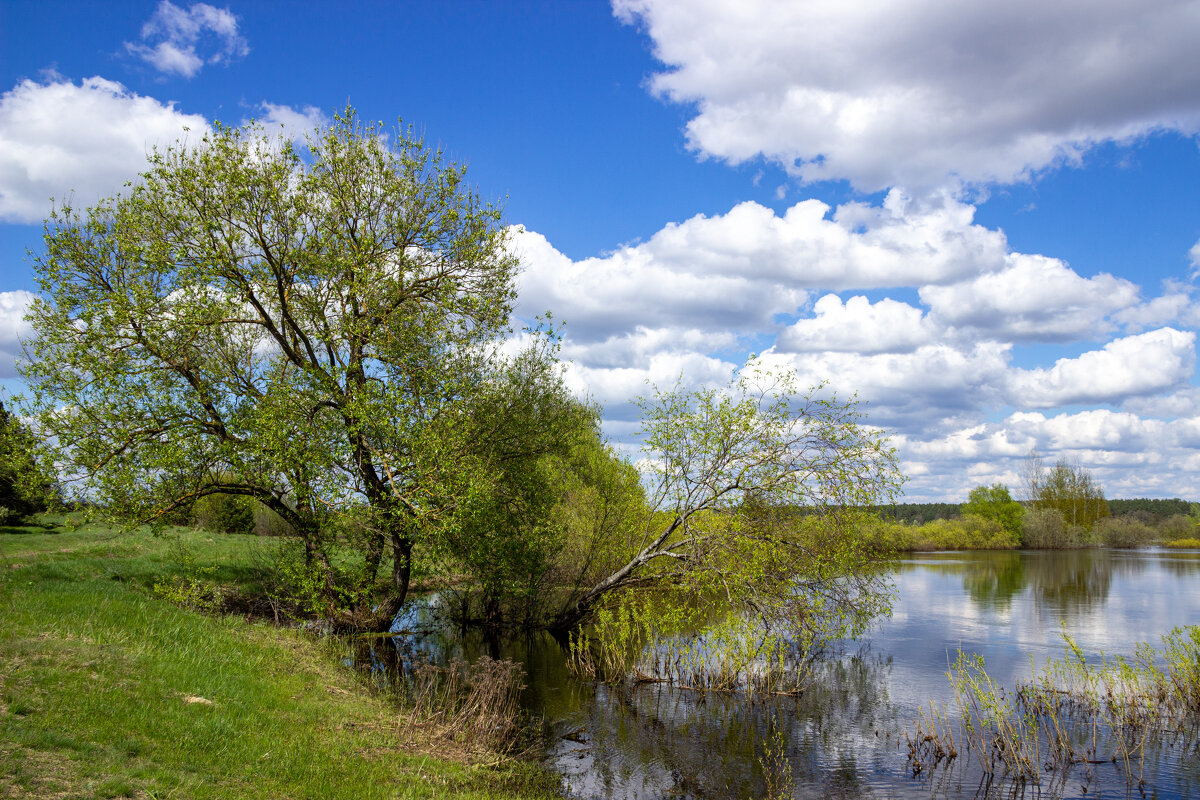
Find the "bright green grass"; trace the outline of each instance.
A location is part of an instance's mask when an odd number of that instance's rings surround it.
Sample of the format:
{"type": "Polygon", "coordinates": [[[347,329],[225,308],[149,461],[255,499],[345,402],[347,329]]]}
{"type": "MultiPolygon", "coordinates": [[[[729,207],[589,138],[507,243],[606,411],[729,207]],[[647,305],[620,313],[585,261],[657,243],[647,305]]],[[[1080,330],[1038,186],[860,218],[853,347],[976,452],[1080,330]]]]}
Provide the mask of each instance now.
{"type": "Polygon", "coordinates": [[[303,798],[545,797],[552,782],[534,765],[514,763],[495,769],[436,760],[406,741],[403,721],[387,701],[367,693],[318,644],[297,632],[233,617],[208,616],[178,608],[152,593],[154,580],[181,570],[177,557],[181,541],[194,556],[196,568],[217,567],[205,576],[217,582],[243,585],[254,580],[256,559],[273,551],[274,543],[257,538],[176,531],[168,538],[89,527],[78,530],[0,527],[0,797],[303,798]]]}

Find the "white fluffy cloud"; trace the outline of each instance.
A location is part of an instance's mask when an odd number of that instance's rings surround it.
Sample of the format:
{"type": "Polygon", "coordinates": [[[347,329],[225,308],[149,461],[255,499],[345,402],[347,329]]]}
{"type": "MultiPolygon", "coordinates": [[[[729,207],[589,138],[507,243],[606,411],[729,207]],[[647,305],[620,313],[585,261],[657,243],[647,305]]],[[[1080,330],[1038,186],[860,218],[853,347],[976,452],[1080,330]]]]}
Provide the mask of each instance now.
{"type": "Polygon", "coordinates": [[[199,137],[208,127],[203,116],[184,114],[154,98],[137,95],[120,84],[95,76],[77,85],[67,80],[41,84],[26,79],[0,97],[0,220],[19,222],[39,222],[49,213],[51,196],[60,201],[71,197],[76,205],[85,206],[113,193],[145,167],[148,152],[154,147],[168,145],[187,135],[184,128],[190,128],[192,137],[199,137]]]}
{"type": "Polygon", "coordinates": [[[29,337],[31,330],[23,318],[29,305],[35,296],[31,293],[23,290],[0,292],[0,379],[16,377],[15,360],[21,353],[21,342],[29,337]]]}
{"type": "Polygon", "coordinates": [[[962,346],[938,343],[921,346],[911,352],[866,354],[830,351],[787,354],[779,348],[768,350],[763,357],[767,368],[794,370],[803,385],[815,385],[827,381],[840,397],[855,395],[868,404],[867,409],[871,422],[896,430],[910,430],[928,433],[943,431],[978,415],[980,409],[1001,404],[1010,372],[1010,345],[992,342],[981,342],[962,346]]]}
{"type": "Polygon", "coordinates": [[[514,246],[526,268],[521,277],[519,315],[527,318],[548,309],[567,323],[564,355],[574,361],[573,378],[595,396],[620,407],[645,384],[686,367],[722,383],[745,351],[763,352],[770,366],[795,371],[807,385],[828,381],[841,396],[855,394],[868,402],[871,421],[920,438],[964,429],[996,409],[1137,402],[1182,389],[1194,372],[1195,333],[1163,325],[1194,314],[1188,286],[1169,284],[1164,295],[1144,302],[1136,284],[1105,274],[1082,277],[1057,258],[1010,252],[1003,234],[975,224],[972,207],[944,195],[916,202],[895,191],[879,207],[853,202],[833,210],[817,201],[801,201],[780,215],[754,203],[743,203],[720,216],[701,216],[666,226],[648,240],[603,256],[573,261],[534,231],[514,230],[514,246]],[[1042,365],[1035,359],[1045,350],[1014,350],[1014,344],[1102,341],[1121,329],[1127,334],[1091,351],[1042,365]],[[827,291],[849,287],[879,292],[897,286],[910,286],[920,305],[888,297],[840,296],[827,291]]]}
{"type": "Polygon", "coordinates": [[[866,191],[901,185],[915,189],[956,182],[1012,182],[1057,162],[1077,160],[1093,144],[1170,130],[1191,134],[1200,129],[1200,47],[1200,18],[1193,3],[1176,0],[1079,0],[964,3],[953,0],[786,2],[779,0],[614,0],[614,11],[623,21],[641,25],[653,40],[655,54],[668,68],[650,80],[653,91],[676,102],[695,105],[695,114],[686,127],[689,144],[700,153],[737,163],[760,155],[779,162],[806,181],[844,178],[866,191]]]}
{"type": "Polygon", "coordinates": [[[851,202],[832,211],[826,204],[810,199],[794,205],[781,216],[757,203],[745,202],[718,216],[698,215],[684,222],[669,224],[644,243],[623,247],[609,255],[573,262],[535,232],[514,230],[514,248],[525,266],[519,293],[523,314],[529,316],[550,309],[566,321],[572,335],[590,340],[627,332],[637,326],[698,328],[739,332],[771,330],[776,314],[795,314],[807,300],[809,289],[862,289],[959,281],[1004,266],[1007,246],[1003,234],[973,223],[974,207],[943,197],[919,204],[894,191],[880,207],[851,202]]]}
{"type": "Polygon", "coordinates": [[[1059,260],[1042,256],[1014,253],[1007,257],[1004,269],[979,275],[967,281],[947,286],[925,286],[920,289],[920,299],[930,307],[932,316],[945,325],[963,328],[1012,341],[1036,340],[1041,341],[1093,338],[1110,330],[1113,326],[1106,320],[1109,314],[1132,306],[1138,299],[1138,287],[1126,280],[1105,274],[1084,279],[1059,260]]]}
{"type": "Polygon", "coordinates": [[[837,295],[827,294],[814,303],[815,317],[800,320],[779,335],[776,344],[778,350],[796,352],[827,351],[868,354],[883,353],[909,353],[923,345],[930,344],[937,333],[922,314],[921,310],[907,304],[886,298],[873,304],[864,296],[851,297],[844,305],[837,295]]]}
{"type": "MultiPolygon", "coordinates": [[[[43,221],[51,209],[51,196],[60,202],[70,198],[76,207],[85,207],[113,194],[145,168],[150,151],[184,141],[197,141],[211,128],[203,115],[181,113],[173,104],[134,93],[121,84],[96,75],[77,84],[61,79],[42,84],[26,79],[0,97],[0,221],[32,223],[43,221]]],[[[298,109],[266,102],[259,104],[257,117],[269,133],[281,129],[284,136],[300,136],[328,123],[326,118],[313,106],[298,109]]]]}
{"type": "Polygon", "coordinates": [[[196,75],[205,64],[228,63],[232,58],[245,56],[249,51],[248,42],[239,34],[237,17],[228,9],[220,9],[205,3],[196,3],[184,9],[166,0],[162,0],[151,17],[142,27],[140,43],[125,42],[126,50],[149,64],[161,72],[190,78],[196,75]]]}
{"type": "Polygon", "coordinates": [[[1161,393],[1184,385],[1193,376],[1195,364],[1195,332],[1163,328],[1158,330],[1114,340],[1100,350],[1087,352],[1075,358],[1061,358],[1049,369],[1020,370],[1009,384],[1013,403],[1032,408],[1043,408],[1069,404],[1107,403],[1118,402],[1127,398],[1161,393]]]}

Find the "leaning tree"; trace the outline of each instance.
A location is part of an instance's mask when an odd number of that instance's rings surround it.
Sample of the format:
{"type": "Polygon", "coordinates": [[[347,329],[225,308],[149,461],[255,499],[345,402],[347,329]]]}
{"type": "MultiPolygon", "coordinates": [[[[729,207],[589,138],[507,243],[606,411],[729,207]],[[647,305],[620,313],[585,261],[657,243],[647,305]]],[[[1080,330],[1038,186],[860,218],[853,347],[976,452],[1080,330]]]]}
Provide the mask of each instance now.
{"type": "Polygon", "coordinates": [[[81,495],[127,520],[162,520],[204,495],[221,494],[253,497],[286,519],[328,581],[327,542],[330,521],[351,514],[362,532],[363,571],[370,582],[391,557],[391,591],[378,610],[383,617],[397,610],[407,595],[414,545],[453,516],[458,496],[469,487],[484,426],[472,423],[471,399],[498,380],[497,349],[508,330],[517,262],[507,249],[499,211],[464,185],[464,168],[447,162],[408,130],[363,126],[350,109],[301,145],[279,140],[257,126],[225,127],[150,155],[148,170],[124,192],[85,211],[61,205],[46,222],[44,251],[34,257],[41,290],[28,315],[34,331],[29,361],[22,367],[42,433],[57,445],[60,470],[81,495]]]}
{"type": "Polygon", "coordinates": [[[873,537],[870,510],[893,497],[904,481],[885,433],[866,425],[858,401],[840,401],[824,387],[801,391],[792,372],[773,374],[753,361],[730,386],[687,391],[680,387],[657,391],[642,401],[643,473],[648,492],[640,525],[606,530],[608,556],[577,578],[552,627],[566,632],[601,609],[650,598],[651,616],[642,618],[645,625],[661,628],[667,617],[694,631],[723,625],[720,636],[775,641],[808,646],[858,633],[889,607],[886,549],[873,537]]]}

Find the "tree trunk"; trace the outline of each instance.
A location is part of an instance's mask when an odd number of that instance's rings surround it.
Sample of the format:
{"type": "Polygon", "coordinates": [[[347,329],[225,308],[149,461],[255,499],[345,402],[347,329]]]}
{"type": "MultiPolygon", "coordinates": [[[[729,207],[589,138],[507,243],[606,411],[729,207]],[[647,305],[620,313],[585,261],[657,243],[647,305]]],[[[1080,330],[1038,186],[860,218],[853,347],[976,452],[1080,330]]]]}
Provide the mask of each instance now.
{"type": "Polygon", "coordinates": [[[390,593],[383,599],[375,610],[373,626],[378,630],[387,630],[407,599],[411,575],[413,539],[409,533],[398,529],[396,521],[392,521],[389,525],[391,529],[389,533],[392,546],[393,558],[390,593]]]}

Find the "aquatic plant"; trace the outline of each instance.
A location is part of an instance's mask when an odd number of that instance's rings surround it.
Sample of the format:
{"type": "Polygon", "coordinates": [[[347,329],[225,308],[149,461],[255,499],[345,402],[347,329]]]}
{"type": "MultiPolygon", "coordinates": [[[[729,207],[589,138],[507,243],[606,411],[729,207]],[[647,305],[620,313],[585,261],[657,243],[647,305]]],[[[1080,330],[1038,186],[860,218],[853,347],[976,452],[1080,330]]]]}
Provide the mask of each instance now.
{"type": "MultiPolygon", "coordinates": [[[[1183,737],[1193,738],[1200,723],[1200,626],[1176,628],[1163,636],[1160,650],[1141,642],[1131,657],[1089,659],[1072,637],[1063,632],[1065,652],[1061,659],[1051,659],[1027,681],[1020,682],[1011,694],[988,675],[982,655],[959,652],[947,675],[956,695],[959,737],[989,782],[995,775],[1020,783],[1061,785],[1076,764],[1117,763],[1129,784],[1143,785],[1147,757],[1183,737]]],[[[931,707],[928,715],[920,709],[912,734],[905,728],[910,767],[914,777],[951,766],[956,739],[944,709],[931,707]]]]}

